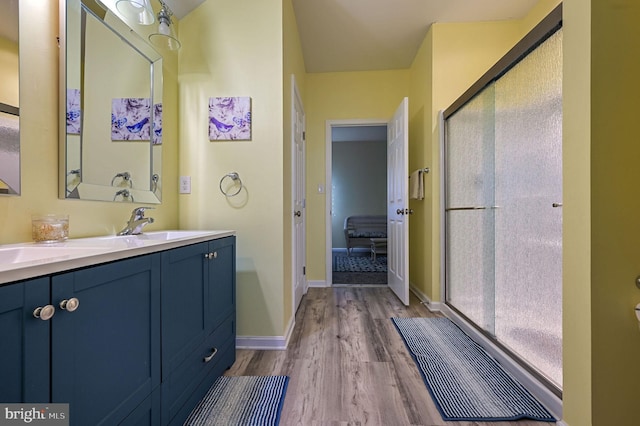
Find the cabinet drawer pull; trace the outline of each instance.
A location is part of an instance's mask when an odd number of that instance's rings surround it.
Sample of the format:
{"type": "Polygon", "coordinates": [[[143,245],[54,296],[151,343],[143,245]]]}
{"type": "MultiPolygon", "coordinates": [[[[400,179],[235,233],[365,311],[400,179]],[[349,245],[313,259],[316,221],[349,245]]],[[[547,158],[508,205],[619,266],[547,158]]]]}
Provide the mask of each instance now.
{"type": "Polygon", "coordinates": [[[207,363],[213,359],[213,358],[216,354],[218,350],[216,349],[218,348],[212,348],[212,352],[209,356],[205,356],[203,359],[204,362],[207,363]]]}
{"type": "Polygon", "coordinates": [[[79,306],[79,300],[76,298],[72,298],[70,299],[66,299],[61,301],[60,304],[60,308],[69,312],[72,312],[76,310],[79,306]]]}
{"type": "Polygon", "coordinates": [[[36,308],[33,312],[33,316],[44,321],[46,321],[50,319],[54,316],[55,312],[55,307],[52,305],[45,305],[44,307],[40,307],[36,308]]]}

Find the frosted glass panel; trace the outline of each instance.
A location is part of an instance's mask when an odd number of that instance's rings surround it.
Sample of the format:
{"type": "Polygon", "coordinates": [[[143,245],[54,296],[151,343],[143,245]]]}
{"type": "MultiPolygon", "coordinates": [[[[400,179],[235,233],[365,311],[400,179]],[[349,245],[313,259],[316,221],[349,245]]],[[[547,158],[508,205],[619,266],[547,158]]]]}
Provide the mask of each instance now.
{"type": "Polygon", "coordinates": [[[448,175],[446,191],[447,275],[447,300],[470,319],[492,333],[494,329],[494,212],[491,208],[494,204],[494,98],[493,89],[489,88],[478,95],[448,120],[447,126],[446,167],[448,175]]]}
{"type": "Polygon", "coordinates": [[[562,60],[562,32],[559,31],[498,80],[495,85],[496,121],[495,133],[496,141],[496,202],[500,207],[496,212],[496,269],[496,337],[561,387],[562,381],[562,209],[552,207],[553,203],[562,203],[562,60]]]}

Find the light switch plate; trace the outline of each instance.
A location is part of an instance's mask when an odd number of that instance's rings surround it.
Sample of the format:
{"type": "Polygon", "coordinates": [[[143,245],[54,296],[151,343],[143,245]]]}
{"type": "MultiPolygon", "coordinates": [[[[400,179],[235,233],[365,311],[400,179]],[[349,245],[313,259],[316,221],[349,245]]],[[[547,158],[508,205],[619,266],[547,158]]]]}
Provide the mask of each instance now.
{"type": "Polygon", "coordinates": [[[184,194],[190,194],[191,192],[191,177],[189,176],[181,176],[180,178],[179,189],[179,193],[184,194]]]}

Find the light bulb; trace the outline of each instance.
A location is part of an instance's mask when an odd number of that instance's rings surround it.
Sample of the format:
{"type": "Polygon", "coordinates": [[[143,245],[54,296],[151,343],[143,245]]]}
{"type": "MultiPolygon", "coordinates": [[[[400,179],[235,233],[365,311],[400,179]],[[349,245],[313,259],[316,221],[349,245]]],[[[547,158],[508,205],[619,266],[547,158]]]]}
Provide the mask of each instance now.
{"type": "Polygon", "coordinates": [[[167,35],[167,36],[170,35],[170,31],[169,26],[164,20],[161,20],[159,25],[158,27],[158,31],[160,34],[167,35]]]}

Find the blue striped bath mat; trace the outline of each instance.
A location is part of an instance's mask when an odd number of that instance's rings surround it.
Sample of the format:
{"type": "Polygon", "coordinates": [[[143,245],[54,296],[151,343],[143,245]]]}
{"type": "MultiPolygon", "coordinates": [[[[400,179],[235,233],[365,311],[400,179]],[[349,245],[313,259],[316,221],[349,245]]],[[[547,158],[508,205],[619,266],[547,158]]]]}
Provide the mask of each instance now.
{"type": "Polygon", "coordinates": [[[447,318],[391,318],[420,370],[425,383],[437,406],[444,420],[459,421],[504,421],[528,418],[534,420],[555,422],[556,420],[526,389],[504,370],[487,352],[447,318]]]}
{"type": "Polygon", "coordinates": [[[213,426],[278,426],[289,378],[285,376],[222,376],[217,379],[205,396],[191,413],[184,424],[186,426],[198,426],[202,425],[213,426]]]}

